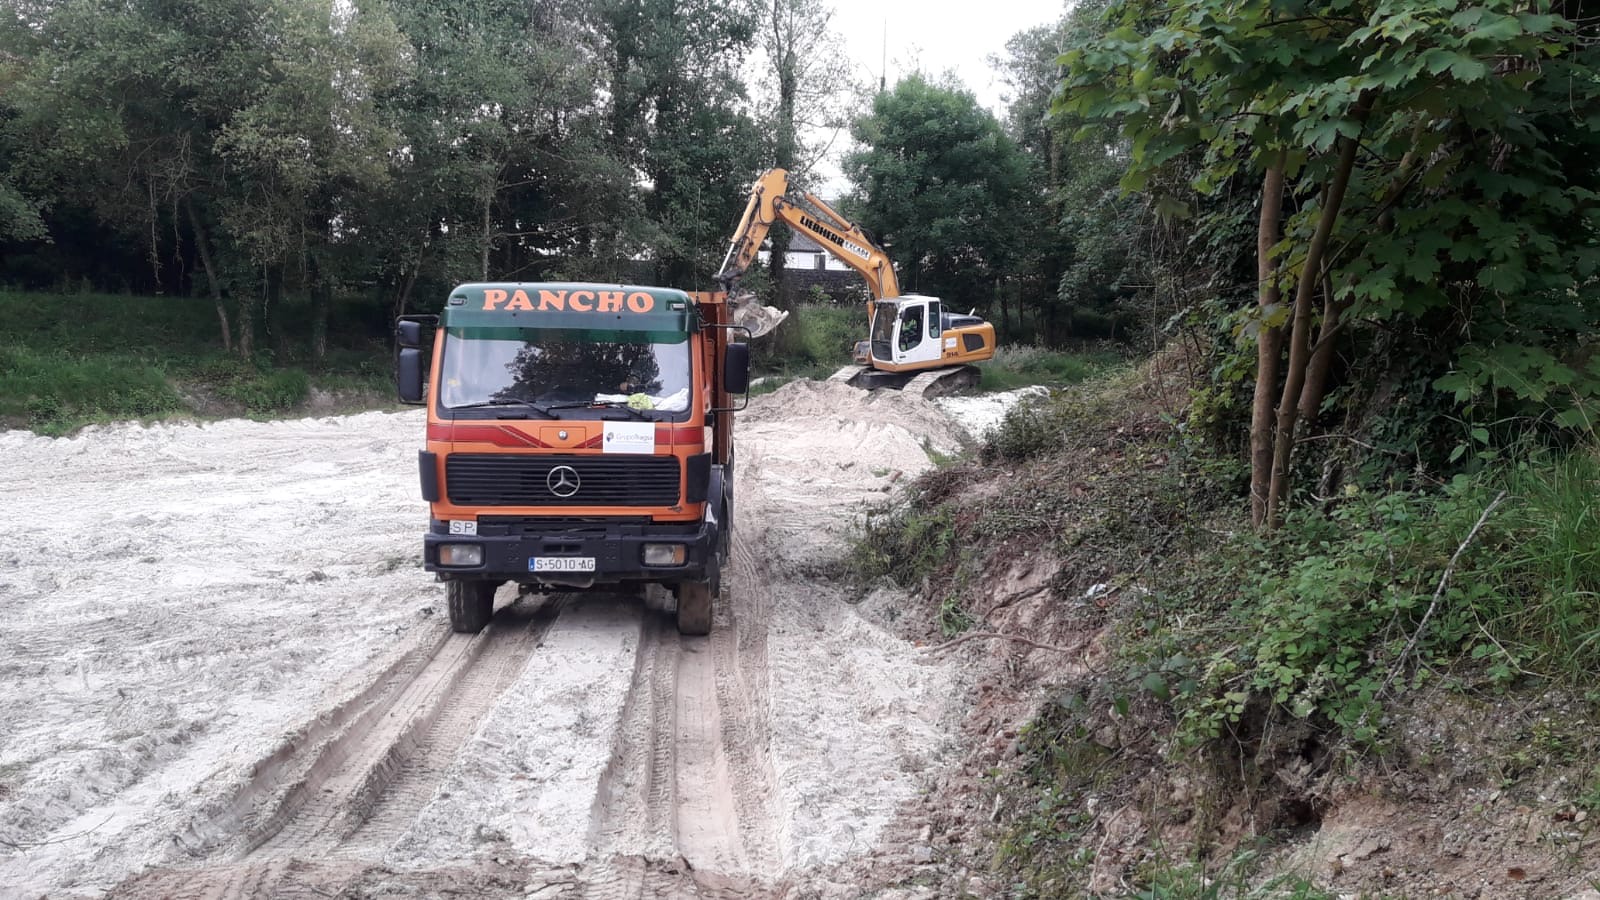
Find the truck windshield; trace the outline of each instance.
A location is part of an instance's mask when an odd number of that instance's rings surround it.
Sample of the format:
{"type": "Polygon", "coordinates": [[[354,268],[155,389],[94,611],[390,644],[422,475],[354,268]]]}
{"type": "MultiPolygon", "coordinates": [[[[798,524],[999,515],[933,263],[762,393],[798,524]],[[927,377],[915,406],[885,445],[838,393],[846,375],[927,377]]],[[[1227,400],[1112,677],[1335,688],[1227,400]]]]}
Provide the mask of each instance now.
{"type": "Polygon", "coordinates": [[[447,327],[441,365],[440,406],[452,409],[500,404],[517,405],[532,403],[568,418],[590,418],[605,412],[604,404],[626,406],[654,419],[681,419],[689,409],[691,389],[690,345],[685,334],[491,327],[447,327]]]}

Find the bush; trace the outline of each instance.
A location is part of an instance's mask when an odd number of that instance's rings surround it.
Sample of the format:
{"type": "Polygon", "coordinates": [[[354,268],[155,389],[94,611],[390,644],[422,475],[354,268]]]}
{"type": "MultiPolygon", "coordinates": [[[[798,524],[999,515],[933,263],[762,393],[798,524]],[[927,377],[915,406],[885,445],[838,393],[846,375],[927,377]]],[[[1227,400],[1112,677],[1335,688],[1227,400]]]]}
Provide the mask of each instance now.
{"type": "MultiPolygon", "coordinates": [[[[1294,511],[1273,540],[1240,539],[1217,552],[1214,567],[1243,575],[1227,613],[1225,639],[1212,633],[1203,640],[1228,647],[1196,663],[1194,696],[1178,699],[1189,739],[1210,739],[1238,720],[1249,698],[1258,697],[1298,718],[1318,717],[1360,742],[1377,738],[1380,700],[1406,690],[1418,663],[1440,668],[1456,663],[1464,677],[1501,688],[1533,670],[1578,684],[1600,666],[1600,609],[1592,601],[1600,590],[1600,536],[1592,525],[1600,515],[1600,461],[1588,450],[1559,458],[1534,458],[1452,481],[1441,491],[1401,491],[1369,496],[1352,487],[1330,512],[1307,506],[1294,511]],[[1502,490],[1506,498],[1458,557],[1455,553],[1502,490]],[[1434,597],[1453,558],[1455,567],[1443,592],[1434,597]]],[[[1195,599],[1173,596],[1166,601],[1176,620],[1192,615],[1195,599]]],[[[1172,636],[1179,645],[1202,642],[1180,628],[1172,636]]]]}
{"type": "Polygon", "coordinates": [[[1033,345],[1002,345],[997,348],[994,359],[983,364],[983,387],[988,390],[1009,390],[1030,385],[1064,386],[1078,383],[1122,361],[1121,353],[1110,349],[1100,349],[1081,351],[1057,351],[1033,345]]]}
{"type": "Polygon", "coordinates": [[[309,393],[310,381],[306,373],[299,369],[281,369],[240,379],[224,385],[221,390],[224,395],[241,403],[252,413],[268,413],[285,411],[303,402],[309,393]]]}
{"type": "Polygon", "coordinates": [[[126,356],[65,356],[39,353],[23,347],[0,347],[0,416],[45,434],[61,434],[89,421],[156,415],[181,409],[181,400],[160,371],[138,359],[126,356]]]}
{"type": "Polygon", "coordinates": [[[1007,411],[1001,422],[988,432],[987,439],[980,451],[980,458],[985,462],[1005,461],[1015,463],[1038,457],[1059,449],[1063,443],[1063,435],[1076,419],[1071,410],[1044,398],[1027,398],[1007,411]]]}

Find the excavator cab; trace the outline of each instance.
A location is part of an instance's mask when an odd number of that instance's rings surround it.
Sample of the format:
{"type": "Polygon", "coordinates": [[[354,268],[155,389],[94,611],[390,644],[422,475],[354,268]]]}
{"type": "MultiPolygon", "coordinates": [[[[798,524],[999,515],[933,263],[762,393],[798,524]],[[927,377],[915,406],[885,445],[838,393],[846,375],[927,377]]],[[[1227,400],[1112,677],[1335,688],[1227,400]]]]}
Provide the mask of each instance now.
{"type": "Polygon", "coordinates": [[[874,307],[870,353],[874,365],[879,367],[898,366],[925,368],[925,364],[939,360],[942,354],[944,316],[939,298],[917,295],[903,295],[897,298],[875,301],[874,307]]]}

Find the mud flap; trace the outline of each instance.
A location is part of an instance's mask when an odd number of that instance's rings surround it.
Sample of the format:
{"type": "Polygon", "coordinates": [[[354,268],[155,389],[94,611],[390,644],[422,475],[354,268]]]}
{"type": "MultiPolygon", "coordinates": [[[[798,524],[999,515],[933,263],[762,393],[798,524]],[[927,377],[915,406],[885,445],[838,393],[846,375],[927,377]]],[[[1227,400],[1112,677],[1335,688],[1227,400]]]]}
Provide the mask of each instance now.
{"type": "Polygon", "coordinates": [[[713,543],[722,563],[726,564],[731,547],[731,539],[734,505],[732,480],[729,476],[729,467],[717,465],[712,467],[708,491],[707,522],[715,522],[715,539],[713,543]]]}

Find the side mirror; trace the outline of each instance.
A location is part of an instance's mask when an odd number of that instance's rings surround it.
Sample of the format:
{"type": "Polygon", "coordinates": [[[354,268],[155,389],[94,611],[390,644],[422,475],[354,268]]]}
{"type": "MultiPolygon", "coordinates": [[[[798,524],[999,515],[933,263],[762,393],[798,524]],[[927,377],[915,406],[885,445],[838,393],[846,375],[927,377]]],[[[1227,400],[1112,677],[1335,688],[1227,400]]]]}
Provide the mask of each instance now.
{"type": "Polygon", "coordinates": [[[408,316],[397,319],[395,336],[396,344],[402,348],[423,348],[425,343],[425,337],[433,329],[437,327],[438,316],[408,316]]]}
{"type": "Polygon", "coordinates": [[[723,369],[723,387],[729,394],[746,394],[749,389],[749,346],[744,343],[730,343],[726,346],[723,369]]]}
{"type": "Polygon", "coordinates": [[[412,405],[422,405],[426,403],[424,388],[424,356],[420,347],[402,347],[397,351],[396,368],[396,377],[398,394],[400,402],[412,405]]]}

